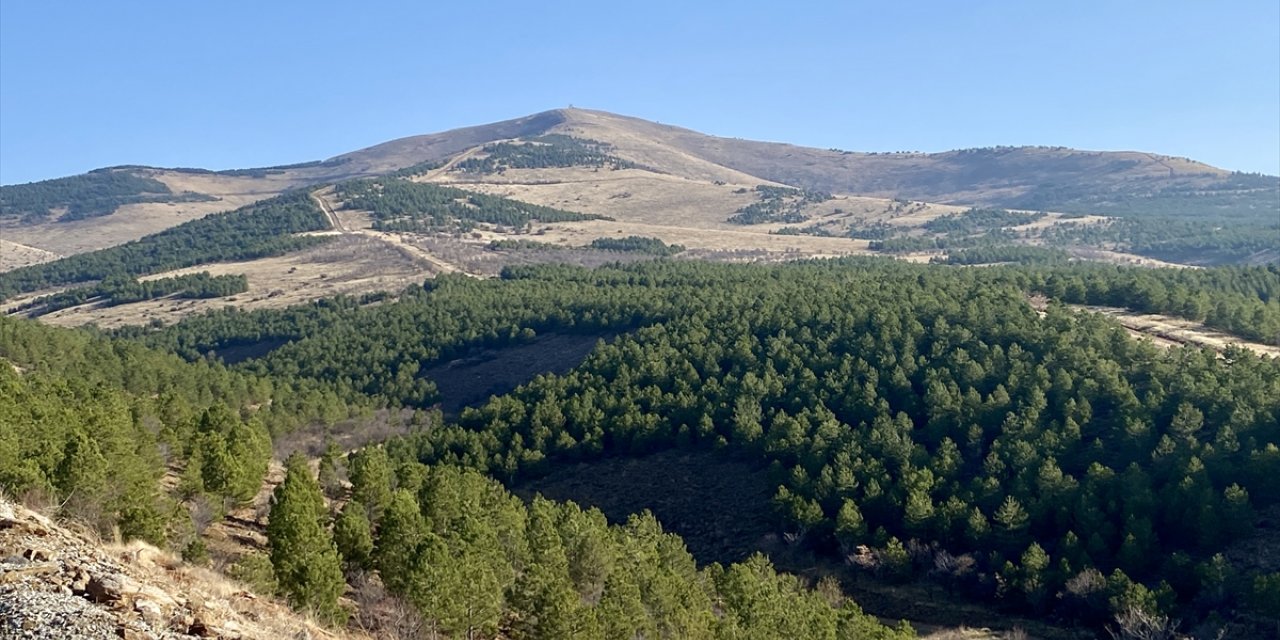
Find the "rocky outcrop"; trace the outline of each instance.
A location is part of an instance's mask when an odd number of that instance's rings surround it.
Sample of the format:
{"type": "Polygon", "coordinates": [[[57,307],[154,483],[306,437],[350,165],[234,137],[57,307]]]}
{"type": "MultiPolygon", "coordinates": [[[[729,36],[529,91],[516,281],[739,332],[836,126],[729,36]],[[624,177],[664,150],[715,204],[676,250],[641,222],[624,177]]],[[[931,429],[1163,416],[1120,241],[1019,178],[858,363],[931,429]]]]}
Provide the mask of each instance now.
{"type": "Polygon", "coordinates": [[[153,547],[136,542],[125,545],[102,545],[22,506],[0,499],[0,639],[49,639],[68,640],[118,638],[143,640],[215,638],[243,639],[298,638],[344,638],[349,636],[324,630],[272,599],[259,597],[217,573],[189,565],[153,547]]]}

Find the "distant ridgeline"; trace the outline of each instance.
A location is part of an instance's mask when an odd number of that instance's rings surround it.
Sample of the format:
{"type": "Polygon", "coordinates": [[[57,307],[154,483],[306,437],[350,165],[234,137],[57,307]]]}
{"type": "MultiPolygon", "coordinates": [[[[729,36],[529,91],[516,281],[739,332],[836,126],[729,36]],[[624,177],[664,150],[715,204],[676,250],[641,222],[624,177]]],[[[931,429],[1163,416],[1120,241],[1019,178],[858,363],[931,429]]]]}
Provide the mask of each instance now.
{"type": "Polygon", "coordinates": [[[1111,188],[1094,186],[1043,184],[1006,206],[1023,209],[1124,216],[1188,217],[1217,222],[1250,219],[1269,214],[1273,216],[1280,208],[1280,178],[1256,173],[1233,172],[1223,179],[1204,184],[1193,182],[1173,183],[1160,179],[1132,180],[1111,188]]]}
{"type": "Polygon", "coordinates": [[[1236,172],[1223,179],[1206,184],[1191,182],[1163,185],[1155,179],[1129,181],[1117,187],[1043,185],[1009,205],[1019,208],[1079,213],[1094,213],[1120,218],[1110,223],[1054,227],[1046,231],[1046,238],[1053,244],[1098,246],[1113,243],[1130,252],[1175,262],[1203,265],[1227,264],[1245,261],[1280,262],[1280,178],[1258,174],[1236,172]]]}
{"type": "Polygon", "coordinates": [[[125,204],[212,201],[218,198],[193,192],[173,193],[169,187],[159,180],[137,174],[138,168],[116,167],[95,170],[85,174],[24,184],[0,186],[0,218],[20,218],[28,222],[44,221],[60,209],[65,211],[57,218],[60,222],[109,215],[125,204]]]}
{"type": "Polygon", "coordinates": [[[588,167],[616,169],[636,168],[635,164],[610,154],[611,144],[558,134],[548,134],[515,142],[501,142],[487,145],[482,148],[484,156],[465,160],[455,165],[452,170],[466,173],[487,174],[500,173],[508,169],[523,169],[588,167]]]}
{"type": "Polygon", "coordinates": [[[520,228],[533,221],[556,222],[609,219],[604,216],[577,213],[454,188],[395,179],[365,179],[337,184],[337,192],[347,208],[368,210],[374,218],[374,228],[379,230],[427,232],[440,231],[469,231],[479,222],[520,228]]]}
{"type": "Polygon", "coordinates": [[[305,191],[296,191],[255,203],[228,213],[212,214],[121,245],[0,273],[0,300],[19,294],[51,287],[105,279],[111,276],[133,277],[212,262],[252,259],[281,254],[328,241],[326,237],[300,237],[292,234],[329,228],[327,218],[305,191]]]}
{"type": "Polygon", "coordinates": [[[335,158],[328,160],[297,163],[245,169],[215,170],[181,167],[164,169],[170,171],[185,173],[222,175],[226,176],[262,178],[271,175],[279,175],[291,170],[338,167],[350,162],[350,158],[335,158]]]}
{"type": "MultiPolygon", "coordinates": [[[[852,238],[870,240],[870,249],[887,253],[900,253],[942,250],[952,253],[963,250],[1021,247],[1029,249],[1028,240],[1052,249],[1088,249],[1109,248],[1178,263],[1208,266],[1226,264],[1280,262],[1280,203],[1275,203],[1270,211],[1262,209],[1232,217],[1222,214],[1207,213],[1203,216],[1159,214],[1144,210],[1138,213],[1115,213],[1113,219],[1079,222],[1067,216],[1053,224],[1035,229],[1018,229],[1045,217],[1044,212],[1021,212],[987,208],[974,208],[961,213],[941,216],[921,225],[924,235],[911,233],[909,229],[880,222],[850,225],[848,234],[852,238]]],[[[950,262],[970,264],[981,253],[969,252],[964,259],[950,262]]],[[[797,233],[816,233],[812,228],[785,230],[797,233]]],[[[1018,255],[1028,258],[1034,252],[1022,251],[1018,255]]]]}

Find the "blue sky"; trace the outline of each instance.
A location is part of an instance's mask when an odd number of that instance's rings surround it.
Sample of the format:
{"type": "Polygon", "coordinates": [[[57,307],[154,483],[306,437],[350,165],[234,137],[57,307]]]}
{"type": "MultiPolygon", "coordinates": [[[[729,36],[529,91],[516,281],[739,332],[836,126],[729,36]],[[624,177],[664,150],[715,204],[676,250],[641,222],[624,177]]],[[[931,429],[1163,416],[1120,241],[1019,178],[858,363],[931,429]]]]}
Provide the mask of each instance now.
{"type": "Polygon", "coordinates": [[[571,104],[632,115],[719,135],[867,151],[926,150],[1029,144],[1151,151],[1194,158],[1230,169],[1280,174],[1280,4],[1274,0],[1123,2],[819,2],[803,3],[709,2],[581,3],[559,2],[47,2],[0,0],[0,183],[27,182],[118,164],[239,168],[321,159],[397,137],[495,121],[571,104]]]}

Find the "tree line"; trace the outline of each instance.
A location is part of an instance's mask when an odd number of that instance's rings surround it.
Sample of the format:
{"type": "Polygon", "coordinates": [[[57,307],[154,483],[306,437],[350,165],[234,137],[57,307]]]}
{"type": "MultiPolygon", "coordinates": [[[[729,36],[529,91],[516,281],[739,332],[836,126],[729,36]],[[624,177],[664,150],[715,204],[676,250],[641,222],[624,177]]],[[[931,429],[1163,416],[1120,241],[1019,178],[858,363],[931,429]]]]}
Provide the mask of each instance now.
{"type": "Polygon", "coordinates": [[[340,183],[336,189],[346,208],[366,210],[372,213],[375,228],[380,230],[425,232],[470,230],[477,223],[487,223],[519,228],[534,221],[549,222],[579,221],[606,218],[592,214],[581,214],[453,188],[398,179],[369,179],[340,183]]]}
{"type": "Polygon", "coordinates": [[[608,153],[610,145],[598,141],[557,134],[549,134],[516,142],[499,142],[483,146],[483,156],[470,158],[456,164],[452,170],[461,172],[487,174],[500,173],[508,169],[529,169],[583,167],[608,168],[614,170],[636,168],[635,164],[608,153]]]}
{"type": "Polygon", "coordinates": [[[65,209],[58,220],[69,221],[112,214],[121,205],[148,202],[183,202],[216,200],[210,196],[188,192],[175,195],[166,184],[153,178],[141,176],[126,168],[103,168],[79,175],[23,184],[0,186],[0,217],[21,217],[25,222],[33,223],[45,220],[57,209],[65,209]]]}
{"type": "Polygon", "coordinates": [[[295,191],[249,205],[231,212],[212,214],[121,245],[0,273],[0,301],[19,294],[52,287],[105,279],[111,276],[139,276],[207,263],[253,259],[281,254],[322,243],[330,238],[291,235],[329,228],[327,218],[305,191],[295,191]]]}
{"type": "Polygon", "coordinates": [[[594,239],[588,246],[592,248],[607,251],[630,252],[661,256],[668,256],[675,255],[684,251],[685,247],[681,245],[669,245],[657,238],[632,235],[620,238],[604,237],[594,239]]]}
{"type": "Polygon", "coordinates": [[[247,276],[241,275],[227,275],[213,276],[206,272],[142,281],[122,275],[108,276],[94,286],[80,287],[41,297],[13,308],[11,312],[23,312],[30,318],[91,302],[107,307],[170,296],[180,299],[204,299],[231,296],[248,290],[247,276]]]}

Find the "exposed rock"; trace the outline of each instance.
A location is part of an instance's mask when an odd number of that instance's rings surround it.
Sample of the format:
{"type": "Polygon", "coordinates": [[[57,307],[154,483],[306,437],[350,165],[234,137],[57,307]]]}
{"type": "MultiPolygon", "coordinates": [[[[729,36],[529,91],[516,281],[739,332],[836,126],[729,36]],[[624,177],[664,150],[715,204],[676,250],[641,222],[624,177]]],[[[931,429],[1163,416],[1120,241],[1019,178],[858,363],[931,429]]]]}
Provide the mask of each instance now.
{"type": "Polygon", "coordinates": [[[102,603],[112,603],[118,601],[127,596],[138,593],[138,585],[122,574],[106,574],[91,577],[85,590],[88,596],[93,602],[102,603]]]}
{"type": "Polygon", "coordinates": [[[133,640],[192,640],[196,638],[237,638],[269,640],[280,638],[360,638],[358,634],[326,631],[272,599],[253,595],[218,573],[185,565],[178,558],[143,543],[106,547],[87,539],[23,507],[0,498],[0,639],[99,640],[118,637],[133,640]]]}

